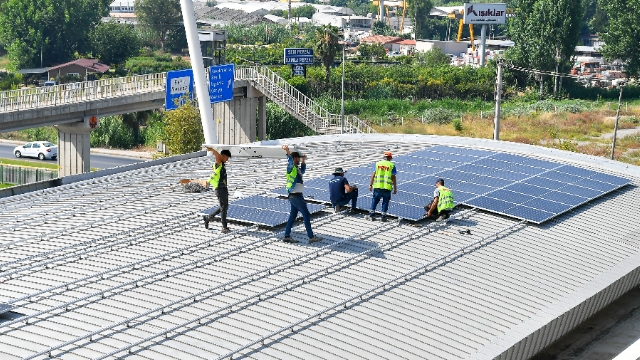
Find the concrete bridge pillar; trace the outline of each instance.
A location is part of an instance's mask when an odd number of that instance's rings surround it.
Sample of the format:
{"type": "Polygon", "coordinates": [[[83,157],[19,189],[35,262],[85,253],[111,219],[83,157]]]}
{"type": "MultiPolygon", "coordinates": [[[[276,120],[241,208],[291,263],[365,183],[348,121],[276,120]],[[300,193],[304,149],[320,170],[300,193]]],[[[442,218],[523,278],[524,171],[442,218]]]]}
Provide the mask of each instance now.
{"type": "Polygon", "coordinates": [[[234,91],[234,100],[217,103],[212,105],[214,119],[216,126],[217,137],[220,144],[234,145],[248,143],[258,140],[264,140],[266,136],[266,97],[250,85],[239,84],[239,91],[234,91]]]}
{"type": "Polygon", "coordinates": [[[89,124],[89,120],[87,117],[83,122],[69,123],[62,125],[54,125],[58,130],[58,169],[60,177],[90,172],[90,134],[92,130],[89,124]]]}

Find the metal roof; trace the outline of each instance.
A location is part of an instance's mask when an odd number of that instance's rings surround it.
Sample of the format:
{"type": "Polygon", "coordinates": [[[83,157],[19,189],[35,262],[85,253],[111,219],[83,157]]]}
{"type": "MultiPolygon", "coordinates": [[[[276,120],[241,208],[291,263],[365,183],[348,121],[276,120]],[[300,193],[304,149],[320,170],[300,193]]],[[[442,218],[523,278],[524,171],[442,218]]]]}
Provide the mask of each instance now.
{"type": "MultiPolygon", "coordinates": [[[[279,240],[283,228],[262,228],[232,222],[230,234],[220,234],[217,221],[206,231],[197,212],[216,203],[213,193],[186,194],[177,183],[180,178],[207,178],[213,159],[200,156],[70,183],[54,188],[0,199],[0,299],[13,308],[0,316],[0,359],[61,357],[67,359],[130,357],[138,359],[186,359],[243,357],[260,359],[393,358],[463,359],[528,358],[640,281],[640,212],[640,168],[595,157],[527,145],[465,138],[376,134],[314,137],[286,140],[299,145],[309,156],[306,179],[329,173],[336,165],[348,169],[377,160],[384,149],[401,154],[436,144],[492,149],[563,162],[632,178],[634,183],[541,225],[531,225],[509,218],[466,208],[457,210],[451,222],[419,227],[396,221],[385,223],[364,221],[363,216],[325,211],[313,217],[314,232],[325,239],[319,243],[286,244],[279,240]]],[[[229,182],[235,199],[282,186],[285,160],[233,158],[228,164],[229,182]]],[[[292,236],[304,241],[306,235],[299,221],[292,236]]],[[[402,188],[402,169],[398,169],[399,187],[402,188]]]]}

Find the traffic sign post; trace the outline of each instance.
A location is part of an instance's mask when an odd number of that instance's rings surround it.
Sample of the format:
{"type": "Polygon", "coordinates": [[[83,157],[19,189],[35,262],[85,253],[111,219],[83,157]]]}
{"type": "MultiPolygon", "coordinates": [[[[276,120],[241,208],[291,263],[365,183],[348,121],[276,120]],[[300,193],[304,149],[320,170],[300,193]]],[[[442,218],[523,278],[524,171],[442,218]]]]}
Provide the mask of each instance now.
{"type": "Polygon", "coordinates": [[[292,75],[295,76],[301,76],[306,78],[306,65],[291,65],[292,71],[292,75]]]}
{"type": "Polygon", "coordinates": [[[188,93],[190,99],[193,99],[194,78],[192,69],[186,69],[182,70],[170,71],[167,74],[167,78],[165,102],[165,110],[176,110],[180,104],[176,104],[176,100],[182,102],[181,98],[188,93]]]}
{"type": "Polygon", "coordinates": [[[209,94],[211,103],[215,103],[232,100],[233,98],[234,81],[235,69],[234,64],[225,64],[227,65],[211,66],[209,69],[209,94]]]}
{"type": "Polygon", "coordinates": [[[299,65],[313,64],[313,49],[309,48],[284,48],[284,64],[299,65]]]}

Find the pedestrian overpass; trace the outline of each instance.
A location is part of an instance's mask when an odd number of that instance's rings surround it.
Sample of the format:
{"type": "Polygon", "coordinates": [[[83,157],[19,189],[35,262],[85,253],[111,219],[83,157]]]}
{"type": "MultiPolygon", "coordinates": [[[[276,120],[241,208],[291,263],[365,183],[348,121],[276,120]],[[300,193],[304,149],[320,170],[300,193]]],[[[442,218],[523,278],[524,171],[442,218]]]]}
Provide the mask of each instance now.
{"type": "MultiPolygon", "coordinates": [[[[58,129],[59,139],[59,167],[60,177],[89,171],[89,137],[91,130],[89,119],[140,111],[164,108],[167,72],[114,78],[45,87],[24,89],[0,92],[0,133],[36,127],[55,125],[58,129]]],[[[268,98],[318,134],[357,133],[370,133],[375,131],[355,116],[345,116],[343,131],[341,115],[331,113],[292,86],[284,79],[266,67],[265,66],[235,67],[234,100],[212,105],[213,117],[216,122],[218,139],[222,144],[240,144],[266,139],[266,99],[268,98]]]]}

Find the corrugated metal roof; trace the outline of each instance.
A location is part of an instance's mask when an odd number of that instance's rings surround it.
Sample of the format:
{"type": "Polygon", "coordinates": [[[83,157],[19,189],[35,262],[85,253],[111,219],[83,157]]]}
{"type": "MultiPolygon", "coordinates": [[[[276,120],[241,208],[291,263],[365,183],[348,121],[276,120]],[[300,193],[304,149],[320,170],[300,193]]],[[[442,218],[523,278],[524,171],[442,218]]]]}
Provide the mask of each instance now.
{"type": "MultiPolygon", "coordinates": [[[[325,239],[319,243],[287,244],[279,241],[282,229],[259,228],[248,224],[231,223],[232,234],[220,235],[217,221],[206,231],[197,212],[216,203],[213,193],[185,194],[177,184],[179,178],[208,178],[212,159],[205,156],[73,183],[44,191],[0,199],[0,298],[14,307],[0,319],[0,359],[59,356],[65,359],[119,357],[131,352],[134,358],[165,359],[209,359],[231,354],[263,359],[312,358],[418,358],[441,359],[493,358],[511,351],[527,352],[515,346],[627,274],[637,266],[639,239],[631,235],[640,232],[639,168],[602,159],[525,145],[470,139],[423,136],[368,135],[319,137],[294,139],[309,156],[306,179],[328,173],[337,166],[348,169],[372,162],[387,148],[399,155],[435,144],[490,148],[573,164],[633,178],[634,184],[598,199],[539,226],[480,211],[460,209],[455,220],[432,227],[415,227],[407,223],[365,221],[362,215],[348,215],[326,211],[314,217],[314,232],[325,239]]],[[[285,161],[265,159],[246,160],[233,158],[228,165],[229,182],[238,197],[256,194],[282,185],[285,161]]],[[[555,335],[536,336],[532,350],[555,335]]],[[[305,240],[304,228],[298,222],[293,236],[305,240]]]]}

